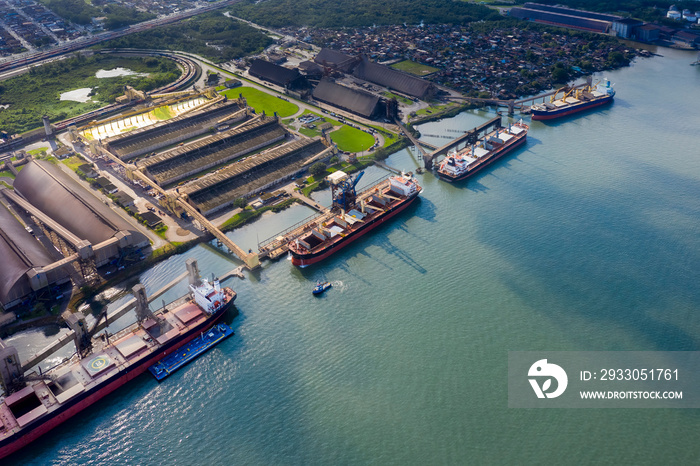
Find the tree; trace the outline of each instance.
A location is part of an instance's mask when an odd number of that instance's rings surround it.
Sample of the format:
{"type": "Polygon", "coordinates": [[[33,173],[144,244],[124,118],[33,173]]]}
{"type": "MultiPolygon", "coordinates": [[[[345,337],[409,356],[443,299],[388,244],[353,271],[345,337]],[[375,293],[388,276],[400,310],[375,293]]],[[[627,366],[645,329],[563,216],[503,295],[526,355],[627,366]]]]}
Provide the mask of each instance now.
{"type": "Polygon", "coordinates": [[[247,200],[245,198],[241,197],[236,199],[235,199],[233,203],[234,207],[243,209],[244,208],[245,208],[247,204],[247,200]]]}
{"type": "Polygon", "coordinates": [[[556,63],[552,69],[552,79],[556,82],[566,82],[569,78],[569,74],[568,67],[560,62],[556,63]]]}
{"type": "Polygon", "coordinates": [[[326,166],[327,165],[322,162],[317,162],[310,167],[309,172],[316,178],[320,177],[324,175],[326,171],[326,166]]]}

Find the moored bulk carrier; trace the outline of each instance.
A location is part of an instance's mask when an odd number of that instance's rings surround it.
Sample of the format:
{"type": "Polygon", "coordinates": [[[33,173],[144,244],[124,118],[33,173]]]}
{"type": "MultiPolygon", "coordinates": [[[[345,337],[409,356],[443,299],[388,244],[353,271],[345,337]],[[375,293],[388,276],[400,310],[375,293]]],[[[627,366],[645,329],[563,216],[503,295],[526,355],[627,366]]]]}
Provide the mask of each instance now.
{"type": "Polygon", "coordinates": [[[340,170],[329,175],[328,179],[331,185],[333,203],[330,212],[319,215],[303,226],[302,231],[293,238],[288,244],[292,262],[296,266],[303,267],[319,262],[370,231],[380,224],[402,211],[417,199],[422,189],[410,173],[399,176],[394,175],[375,184],[358,195],[355,190],[355,186],[365,172],[361,172],[353,179],[340,170]]]}
{"type": "Polygon", "coordinates": [[[587,86],[581,89],[577,89],[561,88],[554,94],[549,102],[532,105],[531,110],[532,120],[547,120],[559,118],[606,104],[611,103],[615,95],[615,92],[612,87],[610,81],[606,80],[603,88],[599,83],[587,86]],[[563,97],[558,97],[561,93],[563,97]]]}
{"type": "Polygon", "coordinates": [[[459,181],[469,178],[521,145],[525,143],[529,127],[521,122],[510,124],[504,128],[498,128],[462,150],[450,152],[441,162],[437,171],[440,178],[450,182],[459,181]]]}
{"type": "Polygon", "coordinates": [[[77,352],[72,358],[45,372],[24,373],[15,348],[0,343],[0,375],[6,396],[0,400],[0,459],[20,449],[146,371],[149,367],[197,337],[217,323],[236,298],[236,293],[229,288],[222,288],[217,280],[200,279],[196,262],[191,260],[187,262],[190,275],[189,294],[155,312],[150,311],[144,287],[140,284],[134,287],[137,322],[109,337],[91,338],[99,321],[88,331],[84,320],[73,320],[79,325],[70,325],[72,320],[66,319],[75,334],[77,352]]]}

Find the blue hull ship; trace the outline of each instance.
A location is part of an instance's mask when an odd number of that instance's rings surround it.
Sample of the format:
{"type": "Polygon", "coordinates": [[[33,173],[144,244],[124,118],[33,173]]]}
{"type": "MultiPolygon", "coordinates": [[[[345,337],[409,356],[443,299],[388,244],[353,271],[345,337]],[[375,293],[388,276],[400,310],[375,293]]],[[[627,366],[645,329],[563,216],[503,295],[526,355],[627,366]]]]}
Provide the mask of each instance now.
{"type": "Polygon", "coordinates": [[[199,337],[194,339],[190,342],[148,368],[151,373],[159,382],[167,377],[180,368],[201,355],[223,340],[234,334],[233,330],[225,324],[217,324],[199,337]]]}

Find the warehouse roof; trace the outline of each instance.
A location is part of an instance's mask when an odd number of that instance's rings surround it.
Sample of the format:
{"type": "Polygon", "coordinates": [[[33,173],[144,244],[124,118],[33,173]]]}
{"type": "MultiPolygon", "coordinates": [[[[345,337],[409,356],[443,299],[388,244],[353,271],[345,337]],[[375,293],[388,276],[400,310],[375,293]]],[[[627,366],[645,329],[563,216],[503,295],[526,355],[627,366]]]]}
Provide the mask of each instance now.
{"type": "Polygon", "coordinates": [[[313,97],[318,100],[322,101],[365,117],[370,117],[375,111],[379,102],[380,98],[367,92],[342,86],[327,79],[322,79],[313,92],[313,97]]]}
{"type": "Polygon", "coordinates": [[[145,167],[156,182],[162,185],[168,184],[192,173],[224,163],[232,158],[238,157],[258,148],[271,144],[286,135],[286,130],[280,126],[276,118],[270,117],[265,117],[241,127],[228,130],[208,137],[184,146],[167,151],[139,162],[138,167],[145,167]]]}
{"type": "Polygon", "coordinates": [[[420,78],[395,70],[387,66],[371,62],[365,55],[354,70],[353,75],[361,79],[381,85],[418,98],[423,98],[434,88],[433,84],[420,78]]]}
{"type": "Polygon", "coordinates": [[[305,163],[309,158],[321,152],[327,148],[320,139],[302,139],[291,142],[242,161],[233,164],[216,174],[197,181],[185,188],[191,203],[206,215],[233,202],[237,198],[242,197],[253,191],[258,190],[303,168],[305,163]]]}
{"type": "Polygon", "coordinates": [[[324,48],[314,57],[314,62],[323,66],[329,66],[345,72],[350,72],[356,63],[357,59],[338,51],[326,48],[324,48]]]}
{"type": "Polygon", "coordinates": [[[301,76],[298,69],[289,69],[261,59],[254,59],[248,72],[253,76],[255,76],[281,86],[286,86],[301,76]]]}
{"type": "Polygon", "coordinates": [[[45,266],[54,262],[47,250],[29,233],[25,229],[7,208],[0,203],[0,256],[2,260],[2,267],[0,267],[0,302],[4,305],[22,297],[27,293],[29,286],[26,273],[34,267],[45,266]]]}
{"type": "Polygon", "coordinates": [[[170,144],[174,133],[195,128],[202,129],[208,129],[222,119],[241,110],[236,100],[229,100],[216,103],[204,109],[188,113],[163,121],[108,138],[102,141],[113,152],[121,158],[128,159],[130,154],[137,153],[142,147],[162,147],[170,144]]]}
{"type": "Polygon", "coordinates": [[[47,162],[33,160],[28,163],[25,167],[17,176],[14,183],[15,191],[36,207],[79,238],[87,240],[96,245],[111,238],[119,231],[131,231],[135,239],[134,244],[139,244],[148,240],[145,236],[60,169],[47,162]]]}

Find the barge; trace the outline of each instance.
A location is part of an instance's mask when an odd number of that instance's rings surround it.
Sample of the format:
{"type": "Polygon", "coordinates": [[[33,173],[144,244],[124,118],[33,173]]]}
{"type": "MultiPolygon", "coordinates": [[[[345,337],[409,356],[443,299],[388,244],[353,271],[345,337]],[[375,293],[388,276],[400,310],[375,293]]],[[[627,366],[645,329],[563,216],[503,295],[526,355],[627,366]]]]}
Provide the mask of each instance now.
{"type": "Polygon", "coordinates": [[[217,324],[210,329],[169,355],[162,359],[157,363],[148,368],[149,372],[160,382],[179,369],[200,356],[228,337],[234,334],[233,330],[226,324],[217,324]]]}

